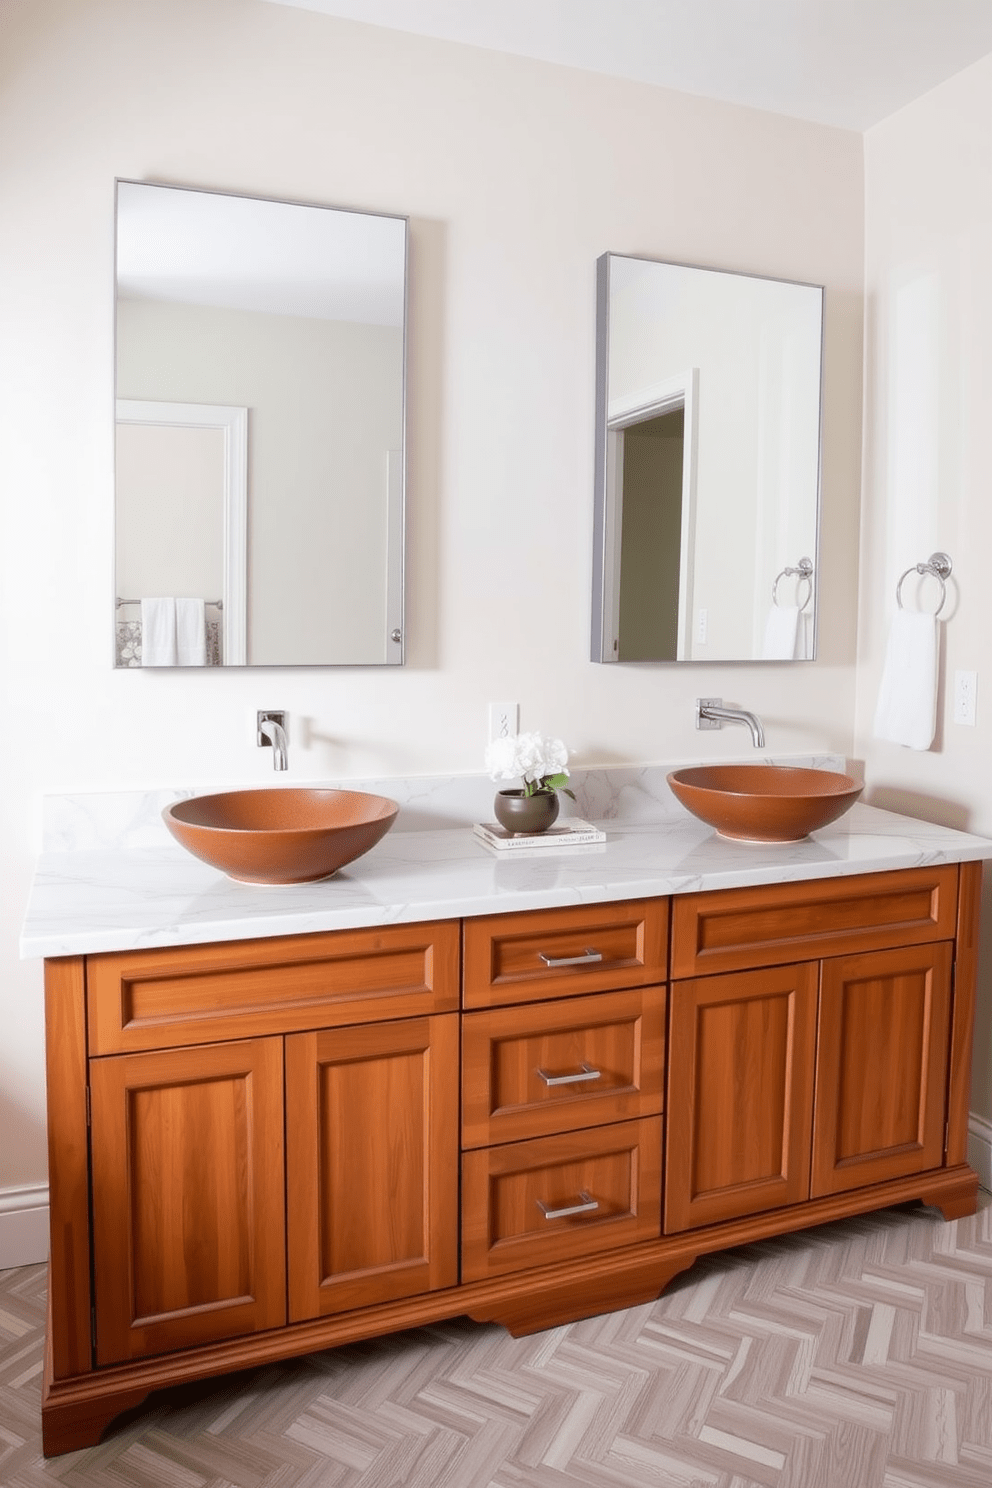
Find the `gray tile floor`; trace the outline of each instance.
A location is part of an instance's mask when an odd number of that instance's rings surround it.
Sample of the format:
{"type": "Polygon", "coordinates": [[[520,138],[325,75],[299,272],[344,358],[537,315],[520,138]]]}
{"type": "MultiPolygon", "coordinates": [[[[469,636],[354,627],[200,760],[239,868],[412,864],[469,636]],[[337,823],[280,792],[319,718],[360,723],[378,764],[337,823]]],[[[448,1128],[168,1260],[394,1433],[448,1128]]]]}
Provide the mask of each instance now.
{"type": "Polygon", "coordinates": [[[39,1410],[45,1289],[42,1266],[0,1273],[0,1485],[13,1488],[59,1483],[75,1488],[556,1488],[755,1488],[990,1488],[992,1478],[992,1201],[984,1194],[979,1215],[947,1225],[931,1210],[896,1209],[700,1261],[655,1303],[516,1340],[497,1327],[456,1321],[157,1396],[129,1419],[117,1421],[99,1447],[45,1462],[40,1455],[39,1410]]]}

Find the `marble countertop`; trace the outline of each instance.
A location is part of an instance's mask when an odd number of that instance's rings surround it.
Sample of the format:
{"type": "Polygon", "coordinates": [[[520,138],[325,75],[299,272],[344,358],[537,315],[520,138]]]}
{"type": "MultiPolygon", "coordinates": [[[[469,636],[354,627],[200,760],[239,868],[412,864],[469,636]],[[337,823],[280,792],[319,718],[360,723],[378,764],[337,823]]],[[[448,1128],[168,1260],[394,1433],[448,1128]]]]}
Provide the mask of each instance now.
{"type": "Polygon", "coordinates": [[[21,938],[22,957],[51,956],[201,943],[448,918],[835,877],[992,857],[992,841],[859,804],[840,820],[796,844],[757,845],[729,842],[684,813],[650,821],[585,813],[607,832],[604,845],[497,855],[474,838],[470,824],[393,831],[370,852],[328,880],[308,885],[260,887],[237,884],[196,860],[167,838],[47,850],[40,860],[21,938]]]}

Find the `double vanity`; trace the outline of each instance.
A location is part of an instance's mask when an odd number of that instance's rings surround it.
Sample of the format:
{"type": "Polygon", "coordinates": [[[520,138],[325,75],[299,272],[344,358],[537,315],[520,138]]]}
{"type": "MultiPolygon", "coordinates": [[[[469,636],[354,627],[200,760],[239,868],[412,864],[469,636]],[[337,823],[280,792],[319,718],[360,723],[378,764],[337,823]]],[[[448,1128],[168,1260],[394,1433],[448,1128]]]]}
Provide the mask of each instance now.
{"type": "Polygon", "coordinates": [[[51,1216],[50,1315],[43,1412],[46,1454],[94,1444],[110,1420],[155,1390],[463,1314],[523,1333],[651,1299],[701,1254],[892,1204],[922,1199],[950,1218],[974,1212],[978,1179],[966,1162],[970,1062],[983,839],[861,806],[802,843],[753,846],[723,840],[682,812],[658,785],[663,771],[576,773],[579,809],[606,828],[605,846],[494,855],[473,838],[469,822],[403,831],[425,808],[412,784],[394,832],[331,881],[280,888],[236,885],[168,843],[157,817],[107,834],[77,801],[63,808],[60,847],[42,858],[21,949],[46,958],[51,1216]]]}

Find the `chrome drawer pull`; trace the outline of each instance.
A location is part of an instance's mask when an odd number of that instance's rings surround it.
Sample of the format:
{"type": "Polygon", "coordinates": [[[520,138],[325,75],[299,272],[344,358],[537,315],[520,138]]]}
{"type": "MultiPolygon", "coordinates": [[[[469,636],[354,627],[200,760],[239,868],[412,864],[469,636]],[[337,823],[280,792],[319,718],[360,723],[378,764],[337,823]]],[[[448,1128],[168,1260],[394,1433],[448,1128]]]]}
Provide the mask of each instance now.
{"type": "Polygon", "coordinates": [[[602,1072],[584,1062],[579,1072],[565,1075],[553,1076],[540,1067],[536,1072],[540,1079],[549,1087],[573,1084],[600,1079],[602,1072]]]}
{"type": "Polygon", "coordinates": [[[543,953],[539,953],[540,959],[550,968],[554,968],[590,964],[601,962],[603,958],[602,954],[588,947],[583,954],[576,956],[555,958],[543,953]]]}
{"type": "Polygon", "coordinates": [[[598,1201],[592,1198],[585,1190],[579,1194],[580,1203],[558,1209],[549,1209],[542,1200],[537,1200],[538,1206],[541,1210],[546,1220],[554,1220],[597,1211],[600,1206],[598,1201]]]}

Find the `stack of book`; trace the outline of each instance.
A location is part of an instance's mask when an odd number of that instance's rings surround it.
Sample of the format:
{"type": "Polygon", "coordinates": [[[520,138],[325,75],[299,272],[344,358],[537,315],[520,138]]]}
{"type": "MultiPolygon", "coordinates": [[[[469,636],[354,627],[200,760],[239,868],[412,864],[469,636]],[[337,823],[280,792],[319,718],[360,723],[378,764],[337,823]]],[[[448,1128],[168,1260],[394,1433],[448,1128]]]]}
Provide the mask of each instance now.
{"type": "Polygon", "coordinates": [[[488,847],[499,852],[511,852],[515,850],[543,848],[564,848],[597,844],[606,842],[606,833],[586,821],[576,818],[572,818],[537,833],[513,833],[496,823],[476,823],[472,829],[477,838],[488,847]]]}

